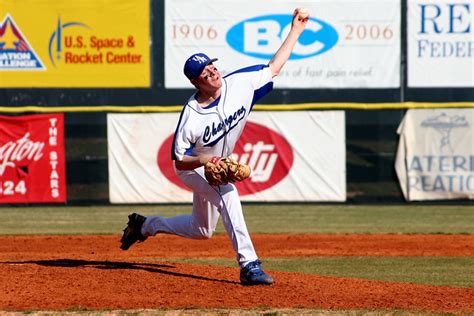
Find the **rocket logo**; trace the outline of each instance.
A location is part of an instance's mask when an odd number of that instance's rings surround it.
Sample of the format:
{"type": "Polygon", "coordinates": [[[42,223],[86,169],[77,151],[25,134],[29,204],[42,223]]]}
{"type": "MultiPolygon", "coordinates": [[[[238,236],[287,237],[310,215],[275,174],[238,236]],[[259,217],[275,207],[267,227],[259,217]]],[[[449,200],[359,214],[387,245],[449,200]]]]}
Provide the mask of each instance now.
{"type": "Polygon", "coordinates": [[[0,71],[9,70],[44,70],[46,69],[40,59],[18,27],[10,15],[8,13],[0,25],[0,71]]]}
{"type": "Polygon", "coordinates": [[[52,34],[50,38],[48,51],[50,60],[54,67],[63,59],[62,55],[64,50],[63,47],[63,40],[65,43],[67,48],[85,48],[86,46],[83,42],[83,36],[76,36],[74,44],[73,41],[72,36],[68,36],[63,38],[64,29],[71,27],[79,27],[89,29],[91,28],[87,25],[80,22],[72,22],[62,23],[59,16],[56,30],[52,34]]]}

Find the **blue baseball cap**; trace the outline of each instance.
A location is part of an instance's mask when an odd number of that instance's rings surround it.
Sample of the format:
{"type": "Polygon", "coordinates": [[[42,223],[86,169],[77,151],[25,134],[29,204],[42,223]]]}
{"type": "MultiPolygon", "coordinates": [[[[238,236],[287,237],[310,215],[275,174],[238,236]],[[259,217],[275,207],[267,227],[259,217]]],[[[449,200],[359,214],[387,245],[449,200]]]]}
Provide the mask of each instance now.
{"type": "Polygon", "coordinates": [[[199,77],[202,72],[206,66],[215,61],[219,59],[215,58],[212,58],[214,59],[209,58],[206,54],[202,53],[197,53],[189,57],[185,63],[184,68],[184,73],[189,80],[199,77]]]}

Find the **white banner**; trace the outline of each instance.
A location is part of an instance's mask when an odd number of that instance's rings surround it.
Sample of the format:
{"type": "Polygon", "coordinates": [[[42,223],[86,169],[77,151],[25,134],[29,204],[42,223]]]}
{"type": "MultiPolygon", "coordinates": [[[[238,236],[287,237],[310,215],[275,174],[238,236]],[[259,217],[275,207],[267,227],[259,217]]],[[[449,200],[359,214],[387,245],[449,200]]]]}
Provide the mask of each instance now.
{"type": "MultiPolygon", "coordinates": [[[[233,153],[239,161],[246,160],[253,170],[250,179],[237,184],[242,201],[346,201],[345,142],[345,116],[343,111],[302,112],[253,112],[233,153]]],[[[171,147],[175,129],[179,118],[179,113],[159,113],[155,114],[108,114],[109,195],[111,203],[149,203],[192,202],[192,192],[180,182],[174,171],[171,155],[171,147]]]]}
{"type": "Polygon", "coordinates": [[[420,109],[408,111],[398,129],[400,139],[396,157],[395,167],[405,199],[409,201],[422,200],[457,199],[463,198],[474,199],[474,191],[474,109],[420,109]]]}
{"type": "Polygon", "coordinates": [[[423,0],[409,0],[408,5],[408,30],[407,34],[408,42],[408,87],[474,87],[474,4],[472,0],[439,0],[435,1],[423,0]]]}
{"type": "Polygon", "coordinates": [[[165,88],[192,88],[182,71],[184,63],[189,56],[197,52],[202,52],[213,58],[220,58],[215,64],[223,74],[251,65],[268,63],[290,30],[293,10],[297,7],[306,7],[310,13],[310,19],[282,72],[275,80],[275,88],[398,88],[400,84],[400,0],[303,0],[299,1],[285,0],[274,1],[256,0],[228,1],[222,0],[165,0],[165,88]]]}

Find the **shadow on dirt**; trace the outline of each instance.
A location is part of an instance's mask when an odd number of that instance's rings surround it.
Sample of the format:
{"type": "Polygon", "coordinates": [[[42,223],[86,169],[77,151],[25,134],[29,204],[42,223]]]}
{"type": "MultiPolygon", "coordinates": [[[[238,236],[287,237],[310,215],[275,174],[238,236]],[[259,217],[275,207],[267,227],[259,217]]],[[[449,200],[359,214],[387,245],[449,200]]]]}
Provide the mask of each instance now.
{"type": "Polygon", "coordinates": [[[33,264],[49,267],[63,267],[68,268],[89,267],[99,269],[108,269],[144,270],[148,272],[157,273],[175,276],[208,281],[235,284],[240,284],[239,282],[217,279],[201,276],[166,270],[164,269],[173,269],[177,268],[173,265],[162,264],[142,263],[117,262],[111,261],[98,261],[74,259],[56,259],[52,260],[37,260],[29,261],[7,262],[0,262],[0,264],[10,264],[14,265],[33,264]]]}

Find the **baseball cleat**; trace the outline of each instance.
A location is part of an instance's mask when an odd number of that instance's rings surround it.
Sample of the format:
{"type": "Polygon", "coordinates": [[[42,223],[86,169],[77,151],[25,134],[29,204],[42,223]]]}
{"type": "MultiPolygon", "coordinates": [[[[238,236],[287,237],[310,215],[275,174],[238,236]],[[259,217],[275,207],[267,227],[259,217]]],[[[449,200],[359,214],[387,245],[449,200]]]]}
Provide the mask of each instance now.
{"type": "Polygon", "coordinates": [[[120,249],[124,250],[128,250],[130,246],[137,242],[142,242],[149,238],[141,234],[141,229],[146,218],[143,216],[136,213],[133,213],[128,216],[129,220],[127,226],[124,230],[123,235],[120,241],[121,243],[120,249]]]}
{"type": "Polygon", "coordinates": [[[249,263],[243,268],[241,269],[240,276],[240,280],[243,285],[272,285],[273,281],[272,277],[265,273],[261,268],[261,260],[256,260],[249,263]]]}

